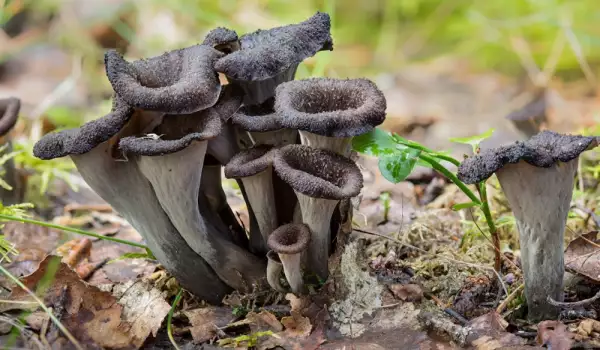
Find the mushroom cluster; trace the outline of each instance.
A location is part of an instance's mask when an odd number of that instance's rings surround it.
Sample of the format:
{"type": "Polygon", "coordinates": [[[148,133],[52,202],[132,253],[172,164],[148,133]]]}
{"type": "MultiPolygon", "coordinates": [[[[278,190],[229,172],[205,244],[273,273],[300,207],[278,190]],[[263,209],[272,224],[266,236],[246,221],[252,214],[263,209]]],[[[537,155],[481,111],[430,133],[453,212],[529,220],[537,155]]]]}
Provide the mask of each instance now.
{"type": "Polygon", "coordinates": [[[363,180],[360,170],[350,158],[352,137],[370,131],[385,120],[386,100],[374,83],[366,79],[342,79],[320,78],[293,81],[298,64],[321,51],[333,49],[329,15],[319,12],[303,22],[241,35],[224,27],[210,31],[201,44],[165,53],[160,56],[129,62],[114,50],[105,54],[106,73],[114,91],[112,112],[79,128],[47,134],[34,146],[34,156],[43,159],[69,156],[86,182],[139,232],[158,260],[185,288],[209,302],[218,303],[224,295],[233,289],[243,292],[269,285],[276,290],[303,293],[305,277],[315,276],[324,281],[328,276],[328,259],[332,251],[332,243],[343,220],[351,220],[347,202],[361,191],[363,180]],[[222,174],[237,181],[248,210],[250,227],[243,226],[228,203],[221,183],[222,174]],[[228,83],[222,84],[217,73],[223,73],[228,83]]]}
{"type": "Polygon", "coordinates": [[[524,276],[529,319],[536,321],[556,318],[560,310],[547,301],[549,297],[556,301],[563,301],[564,251],[563,235],[571,202],[578,159],[581,153],[598,146],[600,138],[574,135],[565,135],[550,131],[543,131],[523,142],[519,141],[510,145],[488,150],[467,159],[458,168],[458,179],[469,184],[476,184],[490,177],[495,173],[514,214],[519,232],[521,263],[524,276]]]}

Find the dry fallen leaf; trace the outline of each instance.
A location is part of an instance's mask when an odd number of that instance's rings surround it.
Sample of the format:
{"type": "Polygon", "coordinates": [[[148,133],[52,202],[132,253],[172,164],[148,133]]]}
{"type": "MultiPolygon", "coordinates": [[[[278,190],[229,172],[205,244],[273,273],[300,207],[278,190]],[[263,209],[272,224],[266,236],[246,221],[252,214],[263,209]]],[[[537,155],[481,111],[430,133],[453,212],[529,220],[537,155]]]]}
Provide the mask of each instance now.
{"type": "Polygon", "coordinates": [[[577,328],[577,333],[582,336],[587,337],[593,332],[600,332],[600,321],[592,319],[583,319],[579,324],[577,328]]]}
{"type": "Polygon", "coordinates": [[[413,302],[417,302],[421,300],[423,296],[423,292],[420,286],[416,284],[394,284],[390,286],[390,289],[396,298],[404,301],[413,302]]]}
{"type": "Polygon", "coordinates": [[[232,309],[229,307],[216,307],[210,306],[207,307],[184,311],[184,313],[189,320],[191,325],[190,330],[194,343],[199,344],[208,341],[217,335],[218,328],[222,328],[226,326],[236,319],[236,316],[232,314],[232,309]]]}
{"type": "Polygon", "coordinates": [[[587,277],[595,281],[600,282],[600,248],[598,247],[600,243],[600,239],[597,238],[598,231],[592,231],[575,239],[568,244],[564,257],[566,269],[570,271],[587,277]]]}
{"type": "MultiPolygon", "coordinates": [[[[140,348],[150,333],[156,333],[168,311],[170,306],[145,284],[137,282],[117,293],[119,300],[109,292],[101,290],[82,281],[76,273],[57,256],[50,255],[40,263],[39,268],[32,274],[24,277],[21,281],[31,290],[38,290],[45,285],[44,301],[46,305],[54,308],[64,310],[61,314],[56,315],[67,329],[87,348],[140,348]]],[[[8,299],[15,301],[30,301],[31,297],[26,291],[18,287],[14,287],[8,299]]]]}
{"type": "MultiPolygon", "coordinates": [[[[283,330],[283,326],[276,316],[269,312],[264,310],[258,313],[251,312],[246,315],[246,319],[250,321],[250,327],[252,333],[267,331],[280,332],[283,330]]],[[[283,317],[282,320],[283,323],[283,317]]]]}
{"type": "Polygon", "coordinates": [[[537,344],[544,346],[545,345],[553,350],[567,350],[571,349],[573,334],[569,331],[565,325],[558,321],[543,321],[538,324],[537,344]]]}
{"type": "Polygon", "coordinates": [[[291,316],[282,317],[281,322],[286,330],[286,335],[292,337],[306,337],[311,334],[312,326],[309,319],[301,315],[295,311],[291,311],[291,316]]]}
{"type": "Polygon", "coordinates": [[[505,331],[508,324],[495,310],[474,319],[469,322],[470,332],[467,341],[479,350],[488,350],[497,349],[501,347],[516,345],[523,345],[525,340],[513,334],[505,331]]]}

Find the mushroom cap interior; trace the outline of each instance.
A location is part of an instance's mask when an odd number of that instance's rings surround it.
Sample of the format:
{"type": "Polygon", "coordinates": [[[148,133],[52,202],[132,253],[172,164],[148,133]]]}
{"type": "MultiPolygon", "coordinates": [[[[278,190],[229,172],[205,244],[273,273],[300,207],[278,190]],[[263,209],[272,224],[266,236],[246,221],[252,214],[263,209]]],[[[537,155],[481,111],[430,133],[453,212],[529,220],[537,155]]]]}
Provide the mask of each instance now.
{"type": "Polygon", "coordinates": [[[273,108],[275,99],[271,98],[259,105],[242,106],[230,119],[233,124],[242,128],[243,130],[253,132],[266,132],[279,130],[283,128],[281,117],[275,113],[273,108]]]}
{"type": "Polygon", "coordinates": [[[269,152],[272,150],[272,146],[268,145],[258,145],[242,151],[235,155],[225,167],[225,177],[230,178],[241,178],[255,175],[265,170],[272,165],[272,160],[269,152]]]}
{"type": "Polygon", "coordinates": [[[547,168],[558,162],[568,162],[576,158],[583,152],[598,145],[600,138],[592,136],[567,135],[545,130],[523,142],[518,141],[510,145],[495,148],[484,151],[463,161],[459,167],[457,175],[460,180],[468,184],[474,184],[483,181],[507,164],[514,164],[522,160],[533,166],[547,168]]]}
{"type": "Polygon", "coordinates": [[[132,117],[134,113],[134,109],[117,97],[114,97],[112,111],[108,114],[102,117],[87,123],[78,128],[59,131],[47,134],[43,137],[34,145],[33,154],[38,158],[47,160],[72,155],[83,154],[87,153],[100,144],[108,140],[118,133],[127,123],[132,117]]]}
{"type": "Polygon", "coordinates": [[[160,56],[128,62],[116,50],[109,50],[105,55],[106,73],[114,91],[130,105],[139,108],[173,114],[186,113],[192,113],[214,105],[218,99],[221,86],[217,74],[213,69],[213,64],[225,54],[207,45],[197,45],[168,52],[160,56]]]}
{"type": "Polygon", "coordinates": [[[365,79],[310,78],[308,79],[291,81],[283,83],[276,88],[276,96],[275,111],[282,116],[283,125],[288,128],[297,129],[325,136],[342,137],[349,137],[359,135],[367,132],[384,122],[387,105],[385,97],[372,81],[365,79]]]}
{"type": "Polygon", "coordinates": [[[358,195],[363,185],[363,177],[358,167],[353,161],[334,152],[322,149],[318,149],[303,145],[292,144],[280,148],[273,151],[273,166],[278,176],[296,191],[311,197],[335,200],[340,200],[358,195]]]}
{"type": "Polygon", "coordinates": [[[21,105],[20,99],[12,97],[8,98],[0,99],[0,136],[6,135],[15,125],[17,121],[21,105]]]}
{"type": "Polygon", "coordinates": [[[230,54],[218,60],[214,66],[217,71],[237,80],[256,81],[269,79],[285,71],[292,66],[300,63],[305,59],[314,55],[320,50],[332,50],[332,40],[330,32],[330,16],[325,13],[318,12],[310,18],[300,23],[278,27],[266,30],[260,30],[244,35],[240,38],[241,49],[230,54]]]}
{"type": "Polygon", "coordinates": [[[275,252],[282,254],[296,254],[305,250],[310,242],[311,234],[309,227],[304,224],[287,224],[281,226],[274,231],[269,236],[267,243],[270,249],[275,252]]]}

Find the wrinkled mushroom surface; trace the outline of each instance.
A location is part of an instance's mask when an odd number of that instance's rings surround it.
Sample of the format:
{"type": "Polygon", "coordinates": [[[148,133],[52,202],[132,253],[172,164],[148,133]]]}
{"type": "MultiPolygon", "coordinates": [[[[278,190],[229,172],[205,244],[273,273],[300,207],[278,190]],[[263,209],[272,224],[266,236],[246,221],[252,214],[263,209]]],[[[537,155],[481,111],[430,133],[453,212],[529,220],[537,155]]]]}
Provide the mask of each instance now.
{"type": "Polygon", "coordinates": [[[133,107],[173,114],[190,113],[196,112],[214,105],[219,97],[221,86],[217,74],[213,69],[214,63],[225,54],[207,45],[196,45],[187,48],[171,51],[159,56],[128,62],[115,50],[108,51],[105,55],[105,63],[107,76],[115,92],[126,102],[133,107]]]}

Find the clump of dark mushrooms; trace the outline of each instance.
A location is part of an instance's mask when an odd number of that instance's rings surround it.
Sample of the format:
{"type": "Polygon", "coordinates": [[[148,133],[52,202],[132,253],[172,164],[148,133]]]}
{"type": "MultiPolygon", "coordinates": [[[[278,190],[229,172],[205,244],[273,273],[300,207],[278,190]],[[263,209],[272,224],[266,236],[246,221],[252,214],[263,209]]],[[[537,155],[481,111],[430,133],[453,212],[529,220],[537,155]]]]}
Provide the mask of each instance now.
{"type": "Polygon", "coordinates": [[[219,303],[231,290],[246,292],[269,285],[278,292],[286,292],[281,276],[283,272],[293,292],[304,293],[303,275],[310,274],[327,279],[331,240],[340,232],[342,218],[350,218],[339,203],[359,194],[362,187],[362,174],[347,152],[351,137],[364,133],[383,122],[386,104],[382,93],[367,79],[312,79],[292,82],[296,69],[302,61],[320,51],[333,49],[329,15],[320,12],[303,22],[239,36],[235,31],[220,27],[209,32],[202,43],[147,59],[127,61],[114,50],[105,54],[106,72],[114,92],[112,111],[105,116],[74,129],[47,134],[33,147],[36,158],[47,159],[70,156],[85,181],[139,232],[160,263],[188,290],[211,303],[219,303]],[[226,177],[236,179],[248,210],[249,225],[245,225],[228,203],[222,184],[222,171],[226,177]],[[230,84],[221,85],[217,75],[224,72],[230,84]]]}
{"type": "MultiPolygon", "coordinates": [[[[13,97],[11,98],[0,99],[0,146],[4,148],[5,155],[13,151],[12,142],[9,132],[13,129],[17,122],[20,109],[20,100],[13,97]]],[[[5,205],[10,205],[22,202],[24,186],[15,166],[14,161],[11,157],[2,166],[2,172],[1,176],[5,183],[9,185],[11,189],[0,187],[0,200],[5,205]]]]}
{"type": "Polygon", "coordinates": [[[581,153],[597,146],[600,138],[558,134],[550,131],[543,131],[526,141],[485,151],[467,159],[460,166],[458,172],[459,180],[469,184],[475,184],[488,178],[495,173],[516,218],[519,234],[522,266],[524,277],[529,319],[533,321],[556,318],[560,310],[547,301],[548,296],[556,301],[563,301],[564,249],[563,236],[571,201],[578,159],[581,153]]]}

